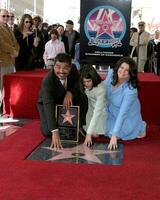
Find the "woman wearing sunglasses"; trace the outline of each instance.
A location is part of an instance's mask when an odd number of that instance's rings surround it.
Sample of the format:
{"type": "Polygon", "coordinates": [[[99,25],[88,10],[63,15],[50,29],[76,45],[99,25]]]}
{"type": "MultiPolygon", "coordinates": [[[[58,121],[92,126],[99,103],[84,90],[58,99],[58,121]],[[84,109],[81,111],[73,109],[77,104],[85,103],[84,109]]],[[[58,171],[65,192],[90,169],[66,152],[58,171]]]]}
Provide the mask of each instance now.
{"type": "Polygon", "coordinates": [[[15,63],[16,71],[27,70],[33,69],[32,68],[33,60],[34,54],[33,56],[35,48],[38,46],[38,42],[35,40],[34,35],[31,29],[32,29],[32,17],[28,14],[24,14],[21,19],[20,23],[17,30],[15,31],[15,35],[20,46],[19,56],[16,59],[15,63]]]}

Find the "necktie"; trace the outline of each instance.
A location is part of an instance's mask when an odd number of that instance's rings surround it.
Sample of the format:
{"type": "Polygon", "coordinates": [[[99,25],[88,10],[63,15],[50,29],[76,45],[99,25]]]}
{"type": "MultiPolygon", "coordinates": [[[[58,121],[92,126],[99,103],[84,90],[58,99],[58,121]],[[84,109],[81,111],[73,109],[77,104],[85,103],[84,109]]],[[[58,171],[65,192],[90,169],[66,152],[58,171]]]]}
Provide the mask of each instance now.
{"type": "Polygon", "coordinates": [[[13,31],[13,25],[11,25],[10,28],[11,31],[13,31]]]}

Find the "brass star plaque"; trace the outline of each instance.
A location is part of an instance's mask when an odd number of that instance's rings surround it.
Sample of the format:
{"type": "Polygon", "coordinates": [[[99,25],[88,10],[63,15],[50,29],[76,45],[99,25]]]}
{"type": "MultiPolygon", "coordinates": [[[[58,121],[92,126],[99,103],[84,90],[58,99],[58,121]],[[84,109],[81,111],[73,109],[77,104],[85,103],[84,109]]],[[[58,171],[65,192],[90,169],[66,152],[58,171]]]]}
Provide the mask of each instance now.
{"type": "Polygon", "coordinates": [[[66,108],[62,105],[57,105],[56,108],[56,114],[57,124],[60,132],[61,140],[64,141],[74,142],[78,142],[79,138],[79,106],[72,106],[68,109],[66,108]]]}

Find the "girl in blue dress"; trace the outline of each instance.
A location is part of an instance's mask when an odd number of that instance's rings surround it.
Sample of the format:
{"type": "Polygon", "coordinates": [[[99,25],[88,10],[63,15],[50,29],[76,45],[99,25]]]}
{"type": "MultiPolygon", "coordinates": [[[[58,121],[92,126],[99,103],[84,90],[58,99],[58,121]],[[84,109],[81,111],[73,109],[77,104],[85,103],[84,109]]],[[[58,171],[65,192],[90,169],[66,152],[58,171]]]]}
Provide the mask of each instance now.
{"type": "Polygon", "coordinates": [[[106,80],[104,81],[108,103],[107,110],[108,116],[106,126],[106,136],[110,136],[110,141],[108,147],[109,150],[116,149],[117,147],[117,140],[120,139],[124,140],[128,140],[145,137],[146,133],[146,123],[142,120],[140,104],[138,97],[137,90],[139,86],[138,76],[137,71],[137,66],[134,60],[128,57],[125,57],[120,59],[114,69],[109,69],[109,71],[106,80]]]}

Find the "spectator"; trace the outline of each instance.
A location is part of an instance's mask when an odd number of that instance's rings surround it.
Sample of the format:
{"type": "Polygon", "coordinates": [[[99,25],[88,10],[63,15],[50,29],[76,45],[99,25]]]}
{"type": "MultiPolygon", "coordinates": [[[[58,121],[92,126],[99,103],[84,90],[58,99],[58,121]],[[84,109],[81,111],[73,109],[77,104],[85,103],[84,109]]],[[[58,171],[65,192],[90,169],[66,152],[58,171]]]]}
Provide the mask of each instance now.
{"type": "Polygon", "coordinates": [[[43,24],[42,22],[41,30],[43,37],[44,43],[46,44],[49,40],[48,27],[48,23],[44,22],[43,24]]]}
{"type": "Polygon", "coordinates": [[[145,31],[145,22],[141,21],[138,23],[139,31],[140,32],[134,32],[130,40],[130,45],[134,47],[135,48],[132,48],[131,56],[137,63],[139,73],[140,72],[144,72],[144,67],[147,60],[147,46],[150,39],[150,35],[149,33],[145,31]],[[136,55],[133,56],[134,49],[136,49],[136,55]]]}
{"type": "Polygon", "coordinates": [[[75,54],[75,45],[77,41],[80,37],[80,35],[77,31],[73,29],[74,25],[73,21],[72,20],[68,20],[66,23],[65,35],[68,39],[69,53],[74,60],[75,54]]]}
{"type": "Polygon", "coordinates": [[[43,52],[44,54],[45,44],[45,39],[41,30],[40,27],[42,23],[42,18],[38,15],[33,18],[32,32],[33,31],[34,38],[37,38],[38,42],[38,46],[35,48],[33,49],[35,50],[33,56],[34,56],[33,59],[33,68],[42,68],[44,67],[43,52]]]}
{"type": "Polygon", "coordinates": [[[15,31],[18,27],[18,25],[14,23],[14,21],[15,17],[13,12],[9,12],[8,15],[9,16],[8,21],[8,25],[10,29],[14,32],[15,32],[15,31]]]}
{"type": "Polygon", "coordinates": [[[38,45],[38,38],[33,36],[35,35],[34,34],[32,30],[32,17],[28,14],[24,14],[21,19],[20,23],[17,30],[15,32],[15,36],[20,46],[19,56],[16,58],[15,63],[16,71],[27,70],[33,69],[34,67],[33,61],[34,59],[34,53],[36,49],[35,49],[38,45]]]}
{"type": "Polygon", "coordinates": [[[58,39],[64,43],[65,48],[65,52],[68,53],[69,53],[68,39],[64,34],[64,27],[61,25],[60,24],[57,28],[58,33],[59,35],[58,39]]]}
{"type": "Polygon", "coordinates": [[[7,24],[8,23],[9,15],[8,11],[5,9],[0,9],[0,107],[2,104],[3,95],[2,97],[3,81],[3,76],[6,74],[11,73],[15,71],[15,59],[18,55],[19,50],[19,46],[14,34],[9,28],[7,24]]]}
{"type": "Polygon", "coordinates": [[[51,60],[55,60],[54,59],[58,53],[64,53],[65,51],[64,43],[58,40],[58,31],[55,29],[54,28],[51,32],[51,40],[47,42],[45,46],[45,50],[43,56],[44,61],[45,63],[45,67],[46,65],[47,69],[50,64],[50,60],[53,61],[51,60]]]}

